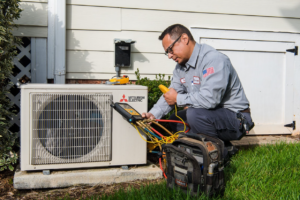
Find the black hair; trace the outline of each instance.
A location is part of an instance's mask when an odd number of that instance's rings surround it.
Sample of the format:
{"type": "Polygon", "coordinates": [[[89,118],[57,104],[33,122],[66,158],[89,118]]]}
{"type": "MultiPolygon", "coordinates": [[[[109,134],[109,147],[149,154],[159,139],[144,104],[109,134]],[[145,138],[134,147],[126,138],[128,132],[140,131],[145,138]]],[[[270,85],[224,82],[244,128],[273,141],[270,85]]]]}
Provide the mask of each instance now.
{"type": "Polygon", "coordinates": [[[195,41],[190,31],[184,26],[180,24],[175,24],[173,25],[172,25],[165,29],[161,34],[158,39],[160,40],[164,40],[162,39],[168,34],[169,34],[171,38],[175,40],[176,39],[184,33],[188,35],[188,36],[191,41],[195,41]]]}

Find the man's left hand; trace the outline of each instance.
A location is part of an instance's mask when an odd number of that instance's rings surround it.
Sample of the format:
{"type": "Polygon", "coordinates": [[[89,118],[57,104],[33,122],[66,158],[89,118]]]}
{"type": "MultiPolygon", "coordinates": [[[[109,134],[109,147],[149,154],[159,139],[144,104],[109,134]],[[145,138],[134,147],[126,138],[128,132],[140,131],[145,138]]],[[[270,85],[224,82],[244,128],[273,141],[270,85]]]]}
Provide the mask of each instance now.
{"type": "Polygon", "coordinates": [[[176,90],[172,88],[169,88],[169,91],[167,92],[163,95],[166,101],[169,105],[174,105],[176,104],[177,94],[176,90]]]}

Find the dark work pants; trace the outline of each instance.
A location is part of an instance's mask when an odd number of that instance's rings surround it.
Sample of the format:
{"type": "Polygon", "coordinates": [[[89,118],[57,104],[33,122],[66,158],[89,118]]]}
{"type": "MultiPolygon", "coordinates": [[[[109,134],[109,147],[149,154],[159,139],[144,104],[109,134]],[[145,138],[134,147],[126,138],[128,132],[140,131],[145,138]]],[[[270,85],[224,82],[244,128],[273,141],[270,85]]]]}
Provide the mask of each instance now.
{"type": "MultiPolygon", "coordinates": [[[[236,113],[225,108],[219,108],[210,110],[202,108],[188,108],[188,109],[180,111],[176,114],[189,124],[191,131],[187,134],[192,134],[203,133],[215,137],[217,137],[224,141],[236,140],[242,137],[243,133],[239,130],[240,122],[237,118],[236,113]]],[[[176,123],[170,123],[172,130],[176,132],[183,129],[183,125],[176,123]]],[[[253,122],[250,113],[242,113],[247,120],[251,128],[253,122]]],[[[176,120],[180,120],[173,114],[169,119],[176,120]]]]}

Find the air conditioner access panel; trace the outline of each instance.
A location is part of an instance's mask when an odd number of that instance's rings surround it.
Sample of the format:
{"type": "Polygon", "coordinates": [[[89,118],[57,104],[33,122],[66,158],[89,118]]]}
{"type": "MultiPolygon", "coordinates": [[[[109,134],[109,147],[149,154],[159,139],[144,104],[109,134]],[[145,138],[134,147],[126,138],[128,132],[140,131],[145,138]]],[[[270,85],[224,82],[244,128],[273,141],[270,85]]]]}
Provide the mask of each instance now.
{"type": "Polygon", "coordinates": [[[21,86],[21,170],[34,170],[106,166],[146,164],[146,144],[140,137],[134,128],[126,120],[110,107],[111,100],[118,102],[125,102],[132,106],[139,112],[143,112],[147,111],[147,87],[130,85],[126,86],[86,85],[62,85],[30,84],[21,86]]]}

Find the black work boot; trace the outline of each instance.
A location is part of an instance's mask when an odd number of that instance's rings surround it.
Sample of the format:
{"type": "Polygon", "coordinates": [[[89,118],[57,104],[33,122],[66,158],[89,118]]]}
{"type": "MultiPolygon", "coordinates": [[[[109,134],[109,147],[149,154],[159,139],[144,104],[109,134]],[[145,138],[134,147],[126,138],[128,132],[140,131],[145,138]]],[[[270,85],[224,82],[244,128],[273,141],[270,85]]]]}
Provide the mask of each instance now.
{"type": "Polygon", "coordinates": [[[229,141],[224,141],[225,148],[226,150],[224,151],[227,151],[227,154],[225,158],[225,167],[229,165],[230,163],[230,159],[233,155],[237,154],[238,150],[239,149],[232,145],[233,144],[229,141]]]}
{"type": "Polygon", "coordinates": [[[227,149],[229,157],[232,157],[234,155],[238,152],[238,148],[237,148],[233,145],[232,144],[230,141],[225,141],[224,144],[226,149],[227,149]]]}

